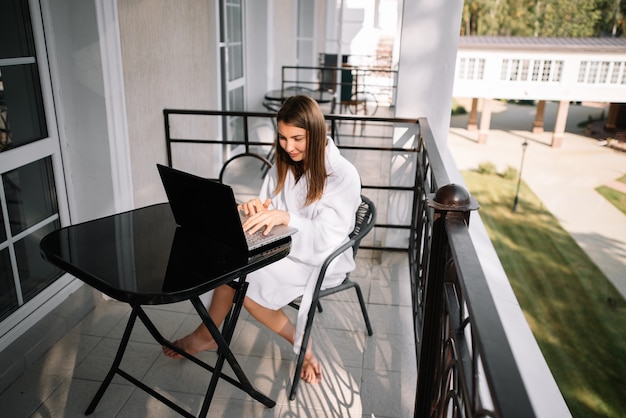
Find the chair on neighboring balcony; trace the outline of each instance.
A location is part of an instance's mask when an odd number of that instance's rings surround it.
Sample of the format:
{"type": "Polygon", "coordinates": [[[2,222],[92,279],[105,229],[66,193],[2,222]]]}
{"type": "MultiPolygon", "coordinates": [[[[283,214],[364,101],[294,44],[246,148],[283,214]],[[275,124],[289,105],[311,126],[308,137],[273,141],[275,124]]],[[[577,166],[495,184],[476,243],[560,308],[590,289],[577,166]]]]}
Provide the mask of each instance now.
{"type": "MultiPolygon", "coordinates": [[[[363,195],[361,197],[361,203],[357,209],[355,226],[353,230],[349,235],[349,240],[344,244],[340,246],[328,256],[322,265],[316,284],[304,331],[300,352],[298,356],[289,397],[290,400],[294,400],[296,395],[297,389],[299,383],[305,355],[312,329],[313,321],[317,310],[322,313],[322,307],[320,301],[321,298],[349,289],[355,289],[367,330],[369,336],[373,336],[373,332],[367,311],[366,305],[359,284],[350,279],[350,273],[347,273],[345,278],[341,284],[331,288],[321,289],[322,283],[324,279],[326,271],[331,262],[344,252],[351,249],[355,258],[361,242],[364,237],[371,231],[374,226],[376,215],[376,208],[372,201],[363,195]]],[[[297,302],[291,302],[290,306],[299,309],[297,302]]]]}
{"type": "MultiPolygon", "coordinates": [[[[356,115],[362,114],[365,116],[372,116],[376,113],[378,106],[377,100],[373,94],[365,90],[363,83],[364,71],[358,68],[344,64],[341,73],[340,102],[340,114],[346,111],[351,114],[356,115]]],[[[364,128],[366,121],[361,121],[361,134],[364,128]]],[[[355,133],[356,123],[353,123],[353,134],[355,133]]]]}

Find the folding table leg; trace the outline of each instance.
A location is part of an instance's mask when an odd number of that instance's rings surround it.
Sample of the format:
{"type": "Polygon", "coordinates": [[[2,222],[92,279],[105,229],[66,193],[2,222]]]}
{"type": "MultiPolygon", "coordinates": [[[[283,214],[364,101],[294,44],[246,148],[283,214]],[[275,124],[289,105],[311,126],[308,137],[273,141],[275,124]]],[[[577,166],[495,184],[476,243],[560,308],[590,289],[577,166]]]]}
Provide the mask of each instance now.
{"type": "Polygon", "coordinates": [[[256,390],[246,376],[243,370],[237,361],[229,347],[229,342],[232,336],[243,302],[247,286],[247,282],[242,282],[241,287],[236,290],[235,294],[233,310],[227,323],[224,324],[223,333],[220,332],[215,324],[210,317],[206,309],[198,297],[191,298],[192,303],[204,323],[213,337],[218,346],[218,357],[213,375],[207,391],[200,415],[202,417],[206,415],[218,381],[225,360],[228,361],[240,384],[242,389],[256,400],[270,408],[276,405],[274,401],[256,390]]]}
{"type": "Polygon", "coordinates": [[[85,412],[85,415],[90,415],[95,409],[115,374],[118,370],[130,337],[137,315],[136,309],[134,306],[129,318],[114,361],[105,378],[101,384],[96,394],[85,412]]]}

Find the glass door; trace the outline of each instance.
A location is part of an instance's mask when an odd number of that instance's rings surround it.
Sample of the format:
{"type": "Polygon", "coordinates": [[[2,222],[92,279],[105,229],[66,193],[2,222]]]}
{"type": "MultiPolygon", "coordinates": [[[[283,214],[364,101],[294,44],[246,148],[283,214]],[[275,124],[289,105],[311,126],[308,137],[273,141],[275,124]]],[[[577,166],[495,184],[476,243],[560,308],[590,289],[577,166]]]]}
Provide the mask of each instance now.
{"type": "MultiPolygon", "coordinates": [[[[3,0],[0,4],[0,336],[29,314],[19,309],[35,298],[46,299],[45,292],[64,273],[42,259],[39,249],[39,241],[49,232],[60,227],[63,213],[67,216],[59,143],[53,109],[49,74],[38,1],[18,0],[3,0]],[[19,318],[6,319],[19,310],[19,318]]],[[[35,310],[39,302],[35,302],[30,310],[35,310]]]]}

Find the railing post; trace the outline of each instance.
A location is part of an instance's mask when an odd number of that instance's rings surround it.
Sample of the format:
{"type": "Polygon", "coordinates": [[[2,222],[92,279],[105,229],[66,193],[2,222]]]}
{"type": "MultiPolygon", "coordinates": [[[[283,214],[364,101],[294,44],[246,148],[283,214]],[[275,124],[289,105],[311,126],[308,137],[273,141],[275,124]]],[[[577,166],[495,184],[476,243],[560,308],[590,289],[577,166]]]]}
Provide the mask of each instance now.
{"type": "Polygon", "coordinates": [[[438,189],[436,193],[428,196],[428,206],[434,210],[430,257],[428,262],[425,287],[423,324],[421,332],[418,362],[417,384],[414,415],[421,418],[433,416],[438,409],[440,380],[443,373],[441,369],[444,363],[442,347],[445,323],[444,287],[445,273],[451,256],[445,222],[448,217],[463,216],[468,224],[470,211],[478,208],[476,202],[461,185],[449,184],[438,189]]]}

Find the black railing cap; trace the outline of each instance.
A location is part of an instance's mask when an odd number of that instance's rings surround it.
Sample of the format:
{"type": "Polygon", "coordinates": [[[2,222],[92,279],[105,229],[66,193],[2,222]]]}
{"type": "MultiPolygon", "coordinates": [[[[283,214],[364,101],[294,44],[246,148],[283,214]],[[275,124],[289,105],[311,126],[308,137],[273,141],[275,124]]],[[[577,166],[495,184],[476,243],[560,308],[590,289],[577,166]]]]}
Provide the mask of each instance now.
{"type": "Polygon", "coordinates": [[[443,186],[438,189],[436,193],[427,195],[428,205],[436,210],[445,211],[469,211],[478,209],[479,207],[477,202],[462,185],[452,183],[443,186]]]}

